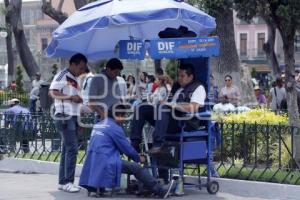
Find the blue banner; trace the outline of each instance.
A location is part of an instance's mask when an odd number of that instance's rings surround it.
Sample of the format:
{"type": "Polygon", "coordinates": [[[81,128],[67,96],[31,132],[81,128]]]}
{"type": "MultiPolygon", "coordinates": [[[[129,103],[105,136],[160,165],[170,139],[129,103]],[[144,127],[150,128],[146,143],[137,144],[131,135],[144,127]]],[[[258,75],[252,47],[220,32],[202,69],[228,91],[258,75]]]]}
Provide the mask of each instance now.
{"type": "Polygon", "coordinates": [[[119,48],[120,46],[119,53],[119,57],[120,59],[143,60],[145,56],[145,47],[144,43],[140,40],[123,40],[119,41],[119,48]]]}
{"type": "Polygon", "coordinates": [[[219,56],[220,46],[218,37],[199,37],[195,38],[180,38],[164,39],[150,40],[150,46],[149,53],[152,59],[172,58],[176,59],[177,58],[189,58],[204,57],[208,57],[219,56]]]}

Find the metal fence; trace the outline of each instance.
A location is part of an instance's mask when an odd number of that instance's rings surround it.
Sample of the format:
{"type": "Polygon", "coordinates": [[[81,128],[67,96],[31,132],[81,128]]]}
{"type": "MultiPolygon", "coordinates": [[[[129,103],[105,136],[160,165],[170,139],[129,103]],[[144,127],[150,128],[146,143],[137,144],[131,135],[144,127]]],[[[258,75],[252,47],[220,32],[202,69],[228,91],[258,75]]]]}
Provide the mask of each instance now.
{"type": "Polygon", "coordinates": [[[6,107],[8,103],[8,101],[14,98],[16,98],[20,100],[22,105],[28,105],[29,101],[29,94],[28,92],[24,92],[8,91],[1,91],[0,94],[0,108],[6,107]]]}
{"type": "MultiPolygon", "coordinates": [[[[294,153],[294,140],[299,131],[298,129],[292,127],[280,125],[257,124],[237,123],[220,123],[219,125],[222,135],[222,143],[215,151],[215,166],[221,176],[231,178],[293,184],[300,184],[300,176],[299,167],[293,157],[294,153]]],[[[0,129],[0,152],[6,154],[11,157],[25,158],[48,161],[58,162],[60,158],[61,144],[60,137],[55,128],[54,121],[48,114],[43,113],[43,115],[19,116],[17,117],[0,115],[1,128],[0,129]]],[[[83,163],[86,153],[86,149],[92,128],[80,128],[79,135],[79,146],[78,163],[83,163]]],[[[93,116],[86,116],[81,118],[81,122],[85,124],[92,124],[94,120],[93,116]]],[[[125,131],[129,134],[130,120],[124,124],[125,131]]],[[[187,169],[186,174],[192,175],[198,172],[187,169]]],[[[206,175],[206,170],[203,166],[201,174],[206,175]]]]}

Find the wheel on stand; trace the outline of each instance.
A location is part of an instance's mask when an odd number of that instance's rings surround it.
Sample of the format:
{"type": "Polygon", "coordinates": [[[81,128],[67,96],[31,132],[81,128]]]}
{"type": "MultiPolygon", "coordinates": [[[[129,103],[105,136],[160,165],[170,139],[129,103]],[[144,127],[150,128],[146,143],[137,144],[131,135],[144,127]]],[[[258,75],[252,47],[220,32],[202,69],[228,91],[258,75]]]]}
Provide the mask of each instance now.
{"type": "Polygon", "coordinates": [[[219,190],[219,183],[216,181],[210,181],[212,182],[208,182],[207,185],[207,190],[209,194],[216,194],[219,190]]]}

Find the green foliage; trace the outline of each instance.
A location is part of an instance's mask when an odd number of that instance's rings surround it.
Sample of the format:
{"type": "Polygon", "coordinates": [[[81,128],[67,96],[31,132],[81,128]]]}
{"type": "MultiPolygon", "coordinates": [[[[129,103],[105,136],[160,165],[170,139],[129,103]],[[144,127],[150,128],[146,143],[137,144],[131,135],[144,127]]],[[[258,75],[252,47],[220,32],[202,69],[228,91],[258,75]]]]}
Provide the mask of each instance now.
{"type": "Polygon", "coordinates": [[[234,0],[189,0],[188,3],[206,11],[207,12],[211,15],[214,16],[220,15],[221,13],[221,11],[226,10],[234,8],[233,7],[234,0]]]}
{"type": "Polygon", "coordinates": [[[276,114],[273,112],[267,109],[253,109],[247,112],[237,113],[233,113],[226,115],[214,115],[214,116],[218,121],[222,121],[226,123],[233,123],[244,124],[242,123],[252,124],[267,125],[265,124],[280,125],[287,125],[288,123],[288,119],[287,114],[276,114]]]}
{"type": "Polygon", "coordinates": [[[20,65],[17,66],[16,75],[16,82],[17,88],[15,89],[19,92],[23,92],[24,91],[23,86],[23,72],[20,65]]]}
{"type": "MultiPolygon", "coordinates": [[[[271,166],[278,156],[279,155],[278,148],[278,143],[287,137],[289,130],[287,125],[288,123],[288,118],[286,114],[278,115],[266,109],[254,109],[248,112],[236,113],[218,117],[224,123],[222,132],[225,155],[228,155],[228,159],[233,158],[243,159],[244,163],[253,163],[256,161],[257,163],[271,166]]],[[[286,154],[285,165],[288,165],[289,160],[288,157],[291,158],[291,155],[286,154]]]]}
{"type": "Polygon", "coordinates": [[[272,167],[277,167],[290,168],[294,167],[292,163],[292,158],[288,151],[292,152],[291,151],[292,146],[291,135],[287,134],[288,135],[284,135],[283,139],[284,140],[279,143],[278,141],[275,143],[273,145],[274,149],[273,147],[271,153],[271,158],[273,161],[272,165],[274,166],[272,167]],[[281,151],[280,153],[281,157],[279,160],[279,147],[281,145],[281,151]],[[280,159],[280,164],[279,162],[280,159]]]}
{"type": "Polygon", "coordinates": [[[29,97],[28,93],[23,91],[24,92],[12,91],[4,91],[0,92],[0,106],[5,106],[3,107],[7,106],[7,102],[12,99],[15,98],[19,99],[22,105],[28,105],[29,101],[29,97]]]}
{"type": "Polygon", "coordinates": [[[251,75],[251,77],[256,77],[257,76],[257,72],[255,68],[252,68],[251,75]]]}
{"type": "Polygon", "coordinates": [[[176,64],[176,60],[170,60],[167,64],[166,69],[167,70],[165,70],[168,76],[173,80],[177,79],[176,78],[177,72],[176,64]]]}
{"type": "MultiPolygon", "coordinates": [[[[238,13],[238,17],[247,21],[251,20],[254,16],[260,16],[269,21],[275,24],[277,28],[287,33],[293,31],[293,29],[299,28],[300,24],[300,0],[284,0],[286,1],[278,0],[274,0],[270,1],[264,0],[234,0],[235,9],[238,13]]],[[[282,36],[285,37],[285,35],[282,36]]]]}

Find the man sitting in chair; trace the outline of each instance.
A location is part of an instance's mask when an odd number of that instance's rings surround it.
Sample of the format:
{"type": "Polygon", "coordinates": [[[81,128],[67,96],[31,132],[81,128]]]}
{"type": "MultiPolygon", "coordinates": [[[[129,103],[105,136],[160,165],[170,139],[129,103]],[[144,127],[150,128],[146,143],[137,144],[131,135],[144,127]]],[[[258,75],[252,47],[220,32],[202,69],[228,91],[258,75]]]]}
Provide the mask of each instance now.
{"type": "MultiPolygon", "coordinates": [[[[156,107],[146,104],[142,104],[137,107],[134,116],[132,124],[132,129],[130,137],[132,144],[136,149],[138,151],[140,151],[140,145],[142,138],[142,130],[144,125],[146,121],[156,128],[153,135],[153,146],[150,150],[150,153],[156,154],[161,152],[161,148],[165,141],[165,137],[166,133],[180,133],[181,128],[179,123],[187,113],[192,113],[199,112],[200,108],[204,107],[206,95],[205,89],[201,83],[195,80],[195,75],[194,68],[192,64],[180,64],[178,72],[178,81],[177,88],[173,87],[172,91],[175,91],[170,101],[165,103],[160,106],[156,107]]],[[[199,125],[199,120],[193,118],[185,119],[186,123],[185,130],[189,131],[198,129],[199,125]]]]}

